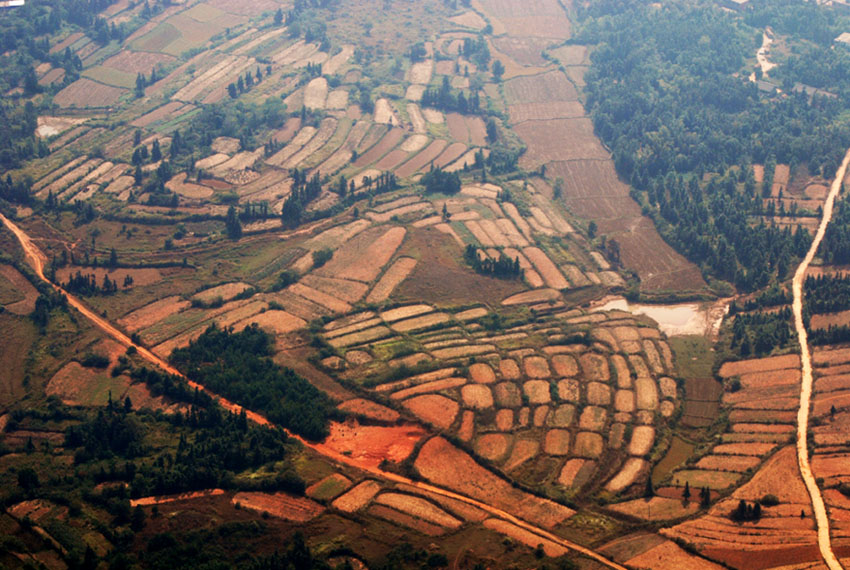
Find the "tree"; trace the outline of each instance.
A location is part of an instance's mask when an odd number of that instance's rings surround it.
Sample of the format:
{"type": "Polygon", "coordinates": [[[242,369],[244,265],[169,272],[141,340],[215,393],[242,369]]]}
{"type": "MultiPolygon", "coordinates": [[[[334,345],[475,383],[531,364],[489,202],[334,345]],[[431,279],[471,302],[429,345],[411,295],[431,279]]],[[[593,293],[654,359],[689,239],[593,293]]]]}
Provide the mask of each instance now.
{"type": "Polygon", "coordinates": [[[689,501],[690,495],[691,497],[691,492],[689,486],[689,482],[686,481],[686,482],[683,493],[683,498],[686,502],[689,501]]]}
{"type": "MultiPolygon", "coordinates": [[[[564,181],[562,177],[557,177],[555,180],[553,190],[553,198],[558,201],[563,195],[564,181]]],[[[592,220],[591,223],[595,224],[592,220]]]]}
{"type": "Polygon", "coordinates": [[[153,141],[151,152],[151,162],[159,162],[162,158],[162,154],[158,138],[153,141]]]}
{"type": "Polygon", "coordinates": [[[237,240],[242,237],[242,227],[235,206],[231,205],[228,209],[225,222],[227,234],[230,239],[237,240]]]}
{"type": "Polygon", "coordinates": [[[109,268],[113,268],[117,267],[118,263],[118,257],[115,248],[111,248],[109,262],[109,268]]]}
{"type": "Polygon", "coordinates": [[[278,9],[275,13],[274,18],[274,24],[275,26],[279,26],[282,24],[283,20],[283,15],[282,10],[283,9],[279,8],[278,9]]]}
{"type": "Polygon", "coordinates": [[[313,267],[316,268],[322,267],[325,264],[333,257],[333,251],[329,248],[322,248],[324,249],[317,250],[312,253],[313,267]]]}
{"type": "Polygon", "coordinates": [[[137,532],[142,530],[144,528],[146,516],[141,506],[137,505],[133,510],[130,525],[132,530],[137,532]]]}
{"type": "Polygon", "coordinates": [[[238,96],[237,89],[235,84],[231,82],[227,87],[228,93],[230,97],[234,99],[238,96]]]}
{"type": "Polygon", "coordinates": [[[597,230],[598,228],[596,222],[591,220],[588,225],[588,237],[592,239],[596,237],[597,230]]]}
{"type": "Polygon", "coordinates": [[[135,84],[135,89],[134,93],[137,98],[143,97],[145,93],[146,81],[144,74],[138,72],[135,84]]]}
{"type": "Polygon", "coordinates": [[[619,244],[616,240],[612,239],[608,239],[606,245],[608,256],[611,261],[615,266],[619,265],[620,261],[620,248],[619,244]]]}
{"type": "Polygon", "coordinates": [[[18,486],[26,492],[29,493],[40,486],[40,482],[37,473],[31,468],[24,468],[19,471],[17,476],[18,486]]]}
{"type": "Polygon", "coordinates": [[[700,508],[708,508],[711,503],[711,496],[710,491],[707,487],[703,487],[700,491],[700,508]]]}
{"type": "Polygon", "coordinates": [[[491,143],[495,143],[499,138],[499,133],[497,125],[494,119],[491,117],[487,119],[486,128],[486,134],[487,138],[491,143]]]}
{"type": "Polygon", "coordinates": [[[497,82],[501,80],[505,70],[504,66],[500,60],[495,60],[492,65],[492,73],[494,78],[497,82]]]}

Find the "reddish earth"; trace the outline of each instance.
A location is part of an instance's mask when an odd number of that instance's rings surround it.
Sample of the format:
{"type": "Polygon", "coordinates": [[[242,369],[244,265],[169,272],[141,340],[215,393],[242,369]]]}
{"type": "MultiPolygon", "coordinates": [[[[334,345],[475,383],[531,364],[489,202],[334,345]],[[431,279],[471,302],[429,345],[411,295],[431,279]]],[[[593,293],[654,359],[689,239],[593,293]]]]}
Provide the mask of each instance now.
{"type": "Polygon", "coordinates": [[[98,83],[86,78],[82,78],[68,86],[54,96],[54,102],[61,107],[65,108],[72,107],[108,107],[116,103],[121,96],[129,91],[127,90],[98,83]]]}
{"type": "Polygon", "coordinates": [[[373,426],[361,425],[356,420],[343,423],[331,423],[330,434],[324,443],[326,447],[336,452],[350,457],[353,463],[370,468],[376,468],[385,460],[398,463],[407,458],[412,452],[415,446],[427,433],[422,427],[412,425],[386,426],[373,426]]]}
{"type": "Polygon", "coordinates": [[[574,513],[571,509],[548,500],[539,498],[514,488],[511,484],[480,466],[469,456],[442,438],[436,436],[424,444],[413,466],[424,478],[437,484],[486,502],[498,508],[509,510],[524,520],[549,528],[561,522],[574,513]]]}
{"type": "Polygon", "coordinates": [[[281,492],[274,493],[246,492],[239,492],[232,497],[231,503],[240,505],[245,508],[287,520],[298,522],[306,522],[321,514],[325,510],[323,506],[307,498],[294,496],[281,492]]]}
{"type": "Polygon", "coordinates": [[[173,495],[168,495],[147,497],[133,500],[130,501],[131,506],[149,506],[193,499],[213,496],[222,495],[226,492],[221,489],[211,489],[201,491],[191,492],[173,495]]]}

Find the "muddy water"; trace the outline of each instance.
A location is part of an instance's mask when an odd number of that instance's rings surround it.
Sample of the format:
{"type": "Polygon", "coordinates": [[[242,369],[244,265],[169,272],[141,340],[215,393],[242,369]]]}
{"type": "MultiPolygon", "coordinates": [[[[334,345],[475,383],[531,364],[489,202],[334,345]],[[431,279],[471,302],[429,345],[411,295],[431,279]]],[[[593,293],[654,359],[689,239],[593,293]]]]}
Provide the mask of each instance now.
{"type": "Polygon", "coordinates": [[[638,315],[645,315],[657,322],[661,331],[669,336],[696,335],[706,336],[713,339],[717,337],[721,323],[728,310],[730,299],[725,299],[712,303],[688,303],[665,305],[635,304],[629,303],[624,297],[607,297],[599,304],[591,308],[595,311],[619,310],[638,315]]]}

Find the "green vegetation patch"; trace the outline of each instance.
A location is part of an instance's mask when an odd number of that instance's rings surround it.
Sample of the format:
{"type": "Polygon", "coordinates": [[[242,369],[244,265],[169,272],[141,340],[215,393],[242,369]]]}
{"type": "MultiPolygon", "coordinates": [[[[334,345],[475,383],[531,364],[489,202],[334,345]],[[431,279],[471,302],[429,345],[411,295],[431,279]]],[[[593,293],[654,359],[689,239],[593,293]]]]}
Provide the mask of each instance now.
{"type": "Polygon", "coordinates": [[[277,366],[272,360],[273,338],[254,324],[237,333],[212,325],[195,341],[185,348],[175,350],[169,360],[190,378],[217,393],[245,407],[265,414],[269,420],[310,439],[321,440],[328,435],[328,422],[333,407],[327,396],[291,370],[277,366]]]}

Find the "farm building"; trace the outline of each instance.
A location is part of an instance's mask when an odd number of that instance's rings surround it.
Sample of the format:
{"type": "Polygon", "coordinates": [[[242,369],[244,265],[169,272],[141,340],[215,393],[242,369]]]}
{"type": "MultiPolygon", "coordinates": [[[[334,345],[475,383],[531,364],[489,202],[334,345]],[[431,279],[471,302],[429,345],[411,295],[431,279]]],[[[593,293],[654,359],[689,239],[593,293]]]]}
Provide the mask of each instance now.
{"type": "Polygon", "coordinates": [[[850,13],[850,4],[845,0],[833,0],[832,5],[835,9],[843,12],[844,13],[850,13]]]}
{"type": "Polygon", "coordinates": [[[749,0],[721,0],[721,5],[729,9],[739,11],[743,11],[749,7],[749,0]]]}
{"type": "Polygon", "coordinates": [[[807,85],[800,83],[796,83],[792,89],[793,93],[804,92],[808,95],[810,100],[816,95],[819,96],[832,98],[836,98],[838,96],[836,94],[820,89],[807,85]]]}
{"type": "Polygon", "coordinates": [[[850,32],[845,32],[840,35],[834,40],[836,43],[840,43],[845,45],[850,46],[850,32]]]}

